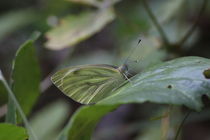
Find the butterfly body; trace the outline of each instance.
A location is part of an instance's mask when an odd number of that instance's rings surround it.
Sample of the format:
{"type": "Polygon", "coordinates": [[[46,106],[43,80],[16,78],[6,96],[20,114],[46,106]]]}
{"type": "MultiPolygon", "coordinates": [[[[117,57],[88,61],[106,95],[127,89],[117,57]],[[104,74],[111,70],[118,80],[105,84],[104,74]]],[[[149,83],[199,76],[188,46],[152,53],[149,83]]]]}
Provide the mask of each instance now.
{"type": "Polygon", "coordinates": [[[128,69],[127,65],[123,65],[119,67],[112,66],[112,65],[103,64],[100,64],[96,65],[86,65],[76,66],[65,68],[57,72],[53,75],[51,79],[54,84],[66,95],[70,97],[74,100],[81,103],[86,104],[96,103],[104,98],[109,96],[113,90],[114,90],[124,83],[126,81],[125,77],[128,69]]]}

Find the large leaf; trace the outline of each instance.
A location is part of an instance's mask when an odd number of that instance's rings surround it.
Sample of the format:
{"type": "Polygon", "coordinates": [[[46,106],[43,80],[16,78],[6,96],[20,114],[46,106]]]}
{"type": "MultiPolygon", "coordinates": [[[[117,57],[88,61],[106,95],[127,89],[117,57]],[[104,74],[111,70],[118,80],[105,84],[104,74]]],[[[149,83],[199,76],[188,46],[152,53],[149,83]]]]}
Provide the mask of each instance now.
{"type": "Polygon", "coordinates": [[[15,60],[13,64],[12,79],[13,81],[12,85],[12,89],[23,110],[26,115],[29,114],[30,111],[36,100],[39,95],[40,72],[40,71],[36,55],[34,46],[33,45],[33,41],[31,40],[29,40],[20,47],[16,54],[15,60]]]}
{"type": "Polygon", "coordinates": [[[112,10],[113,9],[101,9],[103,10],[99,10],[96,12],[86,12],[79,15],[72,15],[65,18],[60,22],[62,23],[50,31],[46,34],[48,41],[46,44],[47,48],[54,50],[57,50],[65,48],[73,45],[79,42],[80,41],[85,39],[89,37],[95,33],[99,31],[108,23],[113,20],[115,16],[112,10]]]}
{"type": "Polygon", "coordinates": [[[99,104],[120,104],[135,103],[152,102],[159,103],[180,105],[184,105],[192,109],[200,110],[202,106],[201,96],[204,95],[210,96],[210,79],[206,78],[203,73],[206,69],[210,68],[210,60],[205,58],[197,57],[183,57],[154,66],[144,72],[138,74],[131,79],[131,82],[129,82],[120,88],[116,91],[110,96],[99,102],[99,104]]]}
{"type": "Polygon", "coordinates": [[[24,140],[28,139],[28,136],[25,129],[21,127],[16,126],[11,124],[1,123],[0,126],[0,140],[24,140]]]}
{"type": "Polygon", "coordinates": [[[109,112],[110,112],[117,108],[117,106],[116,105],[104,106],[96,105],[92,105],[94,106],[84,106],[79,109],[72,117],[68,124],[61,134],[59,138],[59,140],[89,140],[91,139],[91,135],[93,131],[97,124],[103,116],[109,112]]]}

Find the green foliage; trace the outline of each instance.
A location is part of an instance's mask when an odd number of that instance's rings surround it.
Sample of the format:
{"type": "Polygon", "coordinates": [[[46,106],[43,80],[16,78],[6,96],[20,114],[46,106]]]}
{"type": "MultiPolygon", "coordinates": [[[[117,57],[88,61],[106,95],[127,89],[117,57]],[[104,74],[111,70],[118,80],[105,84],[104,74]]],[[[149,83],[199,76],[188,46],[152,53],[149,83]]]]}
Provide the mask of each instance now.
{"type": "Polygon", "coordinates": [[[24,140],[28,139],[28,136],[25,129],[21,127],[16,126],[11,124],[4,123],[0,123],[0,139],[3,140],[24,140]]]}
{"type": "MultiPolygon", "coordinates": [[[[120,105],[124,104],[137,103],[141,104],[147,102],[159,104],[170,105],[185,106],[193,110],[201,111],[203,104],[201,98],[203,95],[210,96],[210,60],[202,57],[209,57],[209,48],[199,49],[204,46],[208,46],[205,41],[204,33],[206,32],[204,27],[208,27],[205,19],[209,13],[203,14],[208,4],[208,0],[197,1],[183,0],[158,1],[138,0],[134,1],[124,0],[68,0],[64,1],[54,0],[47,0],[31,6],[36,8],[18,10],[16,9],[0,16],[0,40],[6,38],[6,46],[17,42],[8,34],[18,30],[26,35],[33,30],[41,30],[47,38],[47,43],[43,39],[38,42],[39,47],[45,44],[48,49],[53,50],[69,49],[72,54],[65,60],[69,65],[90,64],[106,64],[121,65],[124,59],[126,59],[133,47],[135,47],[139,39],[139,33],[142,40],[141,43],[130,57],[129,69],[132,74],[137,74],[128,80],[130,81],[122,85],[116,90],[111,90],[117,87],[113,84],[108,85],[105,89],[100,92],[102,98],[96,98],[93,103],[97,102],[95,105],[83,106],[75,112],[64,129],[61,130],[64,120],[69,116],[68,107],[64,102],[58,102],[43,109],[39,109],[40,105],[34,114],[30,117],[30,125],[24,114],[29,115],[39,95],[39,86],[43,87],[47,89],[51,83],[47,83],[51,74],[42,82],[40,82],[40,72],[35,51],[33,44],[39,34],[34,34],[31,39],[21,46],[18,50],[15,57],[11,77],[5,73],[6,77],[12,82],[8,84],[0,72],[0,104],[6,106],[6,99],[8,107],[6,121],[10,123],[16,123],[16,107],[20,114],[26,129],[14,125],[10,124],[0,124],[0,139],[13,140],[18,139],[28,139],[36,140],[41,139],[50,140],[56,138],[60,140],[88,140],[92,138],[92,134],[96,126],[103,116],[114,110],[120,105]],[[205,55],[199,55],[200,57],[187,57],[177,58],[181,56],[198,55],[197,52],[205,55]],[[95,36],[86,42],[79,44],[79,43],[92,37],[95,36]],[[48,28],[47,22],[52,29],[46,32],[48,28]],[[141,60],[136,64],[131,62],[136,60],[141,60]],[[25,31],[21,31],[22,27],[27,27],[25,31]],[[11,96],[7,101],[7,93],[11,96]],[[164,63],[163,60],[172,60],[164,63]],[[78,48],[74,47],[78,44],[78,48]],[[26,134],[27,131],[30,138],[26,134]]],[[[158,114],[158,117],[153,114],[156,110],[134,108],[136,112],[127,116],[135,117],[138,113],[148,118],[152,117],[160,119],[157,123],[151,125],[148,123],[144,124],[137,122],[142,119],[135,121],[133,125],[129,123],[123,126],[123,132],[132,134],[135,128],[135,134],[141,134],[135,139],[163,139],[163,129],[165,129],[165,140],[168,131],[171,140],[176,134],[176,129],[183,113],[178,109],[170,116],[170,111],[163,107],[163,112],[168,111],[164,114],[158,114]]],[[[84,84],[80,79],[72,80],[73,85],[73,89],[78,92],[76,100],[81,99],[87,99],[92,92],[81,90],[77,87],[84,84]]],[[[51,52],[44,49],[38,48],[41,57],[45,59],[52,55],[51,52]]],[[[63,56],[63,52],[56,54],[54,60],[59,60],[63,56]]],[[[118,125],[108,131],[112,131],[111,135],[118,130],[118,125]]],[[[2,121],[4,113],[0,105],[0,114],[2,121]]],[[[88,81],[97,75],[89,75],[88,79],[82,79],[88,81]]],[[[49,94],[45,94],[44,102],[49,100],[49,94]]],[[[55,72],[51,68],[46,71],[53,74],[55,72]]],[[[209,118],[207,113],[203,113],[204,118],[209,118]]],[[[17,35],[17,40],[22,39],[22,36],[17,35]]],[[[95,84],[101,84],[98,80],[94,80],[95,84]]],[[[65,86],[72,86],[67,82],[65,86]]],[[[84,75],[77,73],[79,77],[84,75]]],[[[61,81],[67,80],[61,77],[61,81]]],[[[112,80],[117,79],[114,75],[112,80]]],[[[60,66],[55,68],[56,72],[60,66]]],[[[45,73],[46,68],[42,67],[45,73]]]]}
{"type": "Polygon", "coordinates": [[[9,85],[5,79],[1,72],[1,69],[0,72],[0,79],[3,84],[5,87],[9,95],[9,97],[11,100],[12,101],[8,103],[12,103],[8,106],[8,114],[13,116],[8,116],[6,117],[10,119],[8,120],[12,122],[9,123],[14,123],[16,121],[15,118],[15,112],[14,108],[15,106],[20,114],[21,118],[22,118],[25,125],[30,136],[30,139],[34,140],[38,140],[36,138],[36,136],[33,131],[21,107],[14,94],[9,85]],[[11,111],[13,110],[13,111],[14,112],[9,112],[11,111]]]}
{"type": "Polygon", "coordinates": [[[117,106],[115,105],[105,106],[95,105],[97,106],[94,105],[90,106],[84,106],[82,107],[74,114],[69,122],[62,132],[59,137],[59,140],[77,140],[75,139],[82,140],[89,140],[91,139],[91,135],[95,127],[100,120],[103,116],[117,108],[117,106]]]}
{"type": "Polygon", "coordinates": [[[210,91],[210,80],[205,78],[203,74],[203,71],[208,68],[210,64],[210,60],[208,59],[197,57],[183,57],[166,62],[159,65],[154,66],[135,76],[131,80],[131,81],[118,90],[114,92],[111,96],[101,101],[99,104],[114,104],[137,103],[141,103],[149,101],[149,102],[162,103],[172,104],[179,105],[184,105],[192,109],[199,110],[203,107],[201,100],[201,96],[204,95],[210,96],[209,89],[210,91]]]}
{"type": "Polygon", "coordinates": [[[12,79],[12,89],[24,112],[24,113],[28,115],[30,112],[36,100],[39,95],[40,74],[39,64],[38,63],[34,46],[33,45],[33,41],[31,40],[29,40],[20,47],[16,54],[16,56],[13,64],[12,79]]]}
{"type": "Polygon", "coordinates": [[[67,17],[62,20],[60,25],[48,32],[46,35],[49,40],[46,44],[49,49],[57,50],[65,48],[69,46],[75,45],[77,43],[87,38],[93,34],[99,31],[108,23],[113,20],[115,15],[114,14],[112,10],[113,9],[103,9],[95,12],[88,12],[82,13],[79,15],[72,15],[67,17]]]}
{"type": "MultiPolygon", "coordinates": [[[[78,111],[71,119],[69,126],[71,128],[68,135],[78,139],[76,136],[80,137],[81,140],[86,139],[88,140],[92,132],[93,127],[90,131],[86,132],[90,127],[95,125],[98,121],[97,117],[101,118],[102,117],[99,111],[103,110],[104,107],[111,108],[115,108],[117,104],[140,103],[147,102],[154,102],[156,103],[167,104],[184,105],[192,109],[201,110],[202,105],[201,100],[201,96],[205,94],[209,96],[210,85],[210,81],[203,76],[203,71],[210,66],[210,60],[208,59],[197,57],[185,57],[176,59],[150,68],[144,72],[133,77],[130,82],[123,86],[118,90],[112,93],[112,95],[102,100],[93,106],[89,106],[85,107],[84,111],[78,111]],[[85,131],[78,131],[79,126],[83,125],[82,129],[85,131]],[[92,119],[96,121],[88,121],[88,119],[92,119]],[[83,122],[85,118],[87,122],[83,122]],[[86,136],[83,138],[82,136],[86,136]],[[101,106],[106,105],[108,106],[101,106]]],[[[106,110],[107,114],[110,110],[106,110]]]]}

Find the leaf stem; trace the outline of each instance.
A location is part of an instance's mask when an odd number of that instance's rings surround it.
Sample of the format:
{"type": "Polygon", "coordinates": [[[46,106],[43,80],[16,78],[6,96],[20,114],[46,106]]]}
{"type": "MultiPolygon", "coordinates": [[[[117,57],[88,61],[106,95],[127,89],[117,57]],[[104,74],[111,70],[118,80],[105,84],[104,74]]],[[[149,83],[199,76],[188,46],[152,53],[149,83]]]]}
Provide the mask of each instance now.
{"type": "Polygon", "coordinates": [[[38,139],[29,123],[22,109],[15,96],[13,92],[10,88],[4,77],[1,72],[1,69],[0,71],[0,80],[2,80],[2,84],[3,83],[5,87],[8,92],[9,95],[13,101],[16,106],[16,107],[20,114],[27,129],[32,138],[30,139],[34,140],[38,140],[38,139]]]}
{"type": "Polygon", "coordinates": [[[181,129],[183,126],[186,120],[189,116],[191,112],[190,110],[189,112],[187,112],[179,127],[178,128],[176,135],[174,140],[177,140],[180,133],[181,129]]]}
{"type": "Polygon", "coordinates": [[[149,5],[146,0],[141,0],[143,1],[143,5],[147,13],[155,26],[162,38],[164,42],[167,46],[170,46],[170,43],[163,29],[157,19],[149,6],[149,5]]]}
{"type": "Polygon", "coordinates": [[[183,45],[191,35],[192,35],[196,28],[202,15],[205,10],[208,3],[208,0],[203,0],[203,3],[202,3],[200,11],[197,18],[195,22],[185,35],[179,42],[179,44],[178,42],[179,46],[183,45]]]}

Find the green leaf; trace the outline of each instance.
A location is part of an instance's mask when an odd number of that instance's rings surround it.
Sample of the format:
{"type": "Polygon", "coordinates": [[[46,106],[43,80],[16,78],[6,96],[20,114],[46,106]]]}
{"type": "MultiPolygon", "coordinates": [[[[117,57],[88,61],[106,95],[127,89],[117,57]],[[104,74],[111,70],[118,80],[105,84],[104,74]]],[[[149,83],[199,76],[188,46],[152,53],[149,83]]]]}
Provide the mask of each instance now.
{"type": "Polygon", "coordinates": [[[63,131],[58,139],[61,140],[89,140],[91,139],[91,135],[93,131],[97,124],[104,115],[112,111],[118,107],[117,105],[102,106],[98,105],[94,105],[90,106],[84,106],[82,107],[75,113],[74,114],[69,122],[63,131]]]}
{"type": "Polygon", "coordinates": [[[28,139],[28,136],[25,129],[24,128],[13,125],[12,124],[0,123],[0,140],[24,140],[28,139]]]}
{"type": "MultiPolygon", "coordinates": [[[[7,91],[12,102],[10,103],[14,103],[10,105],[14,105],[11,107],[16,107],[19,112],[21,117],[22,117],[24,123],[27,129],[29,134],[30,134],[31,138],[29,139],[33,139],[36,140],[36,136],[33,131],[23,111],[13,92],[10,88],[9,84],[7,82],[1,72],[1,69],[0,72],[0,79],[7,91]]],[[[15,110],[12,115],[14,116],[8,116],[6,117],[11,118],[16,121],[15,116],[15,112],[14,114],[15,110]]],[[[12,109],[9,106],[8,110],[9,109],[8,111],[12,109]]]]}
{"type": "Polygon", "coordinates": [[[120,88],[116,91],[110,96],[102,100],[97,104],[118,104],[137,103],[150,102],[159,103],[180,105],[184,105],[192,109],[200,110],[202,106],[201,96],[204,95],[210,96],[210,80],[205,78],[202,72],[210,67],[210,60],[205,58],[197,57],[183,57],[166,62],[159,65],[154,66],[150,68],[144,72],[138,74],[131,79],[131,83],[129,82],[125,85],[120,88]]]}
{"type": "Polygon", "coordinates": [[[54,28],[46,34],[48,41],[46,44],[47,48],[54,50],[59,50],[74,45],[87,38],[91,36],[102,29],[105,25],[113,20],[115,16],[112,10],[113,9],[101,9],[103,10],[99,10],[96,12],[88,12],[82,13],[79,15],[72,15],[65,18],[61,21],[61,24],[54,28]]]}
{"type": "Polygon", "coordinates": [[[59,133],[58,131],[59,129],[63,124],[66,118],[69,111],[69,107],[67,103],[60,101],[58,101],[46,107],[40,111],[32,117],[30,123],[34,131],[40,140],[51,140],[55,138],[58,134],[59,133]]]}
{"type": "Polygon", "coordinates": [[[40,71],[36,55],[35,49],[33,45],[33,41],[31,40],[29,40],[20,47],[16,54],[15,60],[13,64],[12,78],[13,82],[12,85],[12,89],[24,112],[27,116],[32,108],[32,107],[36,101],[36,100],[39,95],[40,72],[40,71]]]}
{"type": "Polygon", "coordinates": [[[19,29],[24,26],[34,21],[35,17],[35,15],[34,11],[33,11],[29,9],[29,10],[13,11],[0,16],[0,39],[7,34],[15,30],[19,29]]]}

